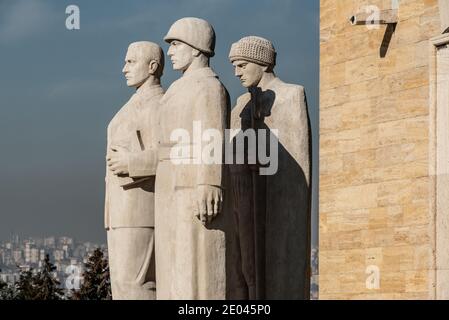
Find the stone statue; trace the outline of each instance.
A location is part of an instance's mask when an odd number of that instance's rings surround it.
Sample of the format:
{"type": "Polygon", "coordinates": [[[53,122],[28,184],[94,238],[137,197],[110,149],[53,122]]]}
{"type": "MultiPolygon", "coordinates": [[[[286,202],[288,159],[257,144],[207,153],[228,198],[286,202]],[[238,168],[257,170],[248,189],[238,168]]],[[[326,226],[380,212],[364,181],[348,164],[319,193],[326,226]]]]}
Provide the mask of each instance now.
{"type": "Polygon", "coordinates": [[[309,299],[310,239],[310,183],[311,179],[310,156],[310,129],[305,92],[302,86],[284,83],[273,72],[276,62],[276,52],[271,42],[260,37],[250,36],[242,39],[232,45],[229,56],[235,70],[235,74],[249,92],[239,97],[231,116],[231,128],[244,131],[251,128],[257,131],[263,129],[272,136],[274,128],[278,130],[276,138],[278,142],[278,167],[274,174],[260,175],[260,165],[247,162],[243,165],[232,165],[231,170],[235,237],[237,238],[233,251],[233,269],[238,276],[232,285],[230,298],[239,299],[309,299]]]}
{"type": "Polygon", "coordinates": [[[229,97],[227,91],[209,65],[209,59],[214,55],[215,33],[212,27],[207,21],[196,18],[183,18],[173,24],[164,39],[170,46],[168,53],[174,69],[182,72],[183,76],[171,85],[161,101],[162,106],[161,121],[162,134],[160,147],[158,151],[159,161],[157,170],[156,191],[156,255],[157,299],[225,299],[225,243],[224,216],[220,214],[223,198],[222,161],[208,164],[195,157],[195,148],[201,148],[201,131],[199,140],[183,141],[190,154],[177,154],[172,150],[177,141],[173,141],[173,133],[181,131],[193,139],[198,133],[195,127],[199,125],[203,130],[212,129],[218,130],[222,138],[217,142],[220,153],[224,143],[224,132],[229,112],[229,97]]]}
{"type": "Polygon", "coordinates": [[[108,127],[106,187],[105,212],[105,224],[107,231],[111,282],[113,299],[128,299],[139,300],[155,299],[154,211],[155,163],[152,151],[158,144],[158,127],[159,102],[164,92],[160,84],[164,64],[164,54],[159,46],[150,42],[136,42],[129,46],[123,71],[129,87],[136,87],[136,92],[114,117],[108,127]]]}

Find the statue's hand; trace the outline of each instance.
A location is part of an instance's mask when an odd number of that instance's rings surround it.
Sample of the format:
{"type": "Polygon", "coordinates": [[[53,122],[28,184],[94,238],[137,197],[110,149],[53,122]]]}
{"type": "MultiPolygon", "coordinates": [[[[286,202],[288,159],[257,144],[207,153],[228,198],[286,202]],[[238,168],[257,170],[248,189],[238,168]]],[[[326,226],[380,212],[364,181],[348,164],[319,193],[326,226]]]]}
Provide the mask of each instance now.
{"type": "Polygon", "coordinates": [[[129,174],[128,164],[129,152],[127,148],[119,146],[112,146],[106,158],[107,162],[107,165],[112,172],[116,175],[124,175],[129,174]]]}
{"type": "Polygon", "coordinates": [[[222,207],[223,197],[223,192],[221,188],[215,186],[207,185],[199,185],[196,189],[196,193],[195,214],[198,219],[205,225],[207,223],[212,221],[220,212],[222,207]]]}

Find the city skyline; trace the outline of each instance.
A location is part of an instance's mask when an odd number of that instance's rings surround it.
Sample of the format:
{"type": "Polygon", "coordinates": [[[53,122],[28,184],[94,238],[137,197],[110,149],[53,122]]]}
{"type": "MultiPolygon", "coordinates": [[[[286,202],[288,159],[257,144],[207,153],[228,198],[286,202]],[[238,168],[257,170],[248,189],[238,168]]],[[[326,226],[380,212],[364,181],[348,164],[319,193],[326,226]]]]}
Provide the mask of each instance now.
{"type": "Polygon", "coordinates": [[[33,270],[37,272],[41,271],[45,263],[44,261],[47,255],[50,261],[56,268],[52,275],[60,282],[60,287],[64,289],[66,293],[70,293],[70,289],[76,289],[81,283],[85,265],[90,255],[98,248],[102,250],[107,258],[107,249],[105,244],[78,241],[70,237],[63,236],[61,237],[52,236],[36,238],[30,237],[21,238],[17,235],[13,235],[9,241],[0,241],[0,280],[9,284],[13,284],[19,280],[21,271],[33,270]]]}
{"type": "MultiPolygon", "coordinates": [[[[107,245],[104,243],[83,242],[67,236],[27,237],[22,238],[17,235],[12,235],[10,239],[6,241],[0,240],[0,280],[5,282],[11,284],[18,280],[20,270],[27,270],[31,269],[39,271],[42,266],[46,254],[49,254],[50,260],[56,267],[57,269],[54,275],[60,282],[61,288],[66,289],[66,280],[73,274],[66,272],[68,267],[75,267],[79,276],[81,276],[84,270],[84,266],[89,256],[96,248],[101,248],[106,258],[108,257],[107,245]],[[7,250],[10,250],[9,257],[12,261],[5,263],[5,256],[8,257],[7,250]],[[16,256],[18,251],[20,251],[20,258],[16,256]],[[33,250],[38,250],[38,253],[34,253],[33,250]],[[27,243],[31,244],[27,249],[27,243]],[[32,257],[37,254],[39,257],[32,257]],[[64,245],[68,247],[64,250],[64,245]]],[[[319,278],[318,259],[319,251],[317,247],[312,247],[311,252],[311,299],[318,300],[319,282],[319,278]]]]}

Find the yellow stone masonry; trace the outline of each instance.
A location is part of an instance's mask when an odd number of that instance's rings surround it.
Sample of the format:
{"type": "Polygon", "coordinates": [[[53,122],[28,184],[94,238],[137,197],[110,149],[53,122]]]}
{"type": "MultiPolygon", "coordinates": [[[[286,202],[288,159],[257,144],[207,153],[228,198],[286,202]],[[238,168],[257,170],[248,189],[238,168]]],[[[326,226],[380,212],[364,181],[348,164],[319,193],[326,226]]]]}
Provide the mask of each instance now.
{"type": "Polygon", "coordinates": [[[382,10],[391,8],[393,0],[321,0],[320,107],[320,174],[319,281],[320,299],[435,299],[434,232],[434,210],[430,204],[435,196],[434,183],[430,173],[431,141],[429,125],[430,117],[429,109],[430,61],[430,39],[441,33],[438,0],[400,0],[397,25],[388,47],[385,57],[381,57],[381,47],[387,27],[383,25],[379,29],[370,30],[365,26],[351,26],[348,18],[365,5],[376,5],[382,10]],[[366,283],[368,276],[366,269],[370,266],[378,266],[380,274],[380,285],[378,289],[368,289],[366,283]]]}

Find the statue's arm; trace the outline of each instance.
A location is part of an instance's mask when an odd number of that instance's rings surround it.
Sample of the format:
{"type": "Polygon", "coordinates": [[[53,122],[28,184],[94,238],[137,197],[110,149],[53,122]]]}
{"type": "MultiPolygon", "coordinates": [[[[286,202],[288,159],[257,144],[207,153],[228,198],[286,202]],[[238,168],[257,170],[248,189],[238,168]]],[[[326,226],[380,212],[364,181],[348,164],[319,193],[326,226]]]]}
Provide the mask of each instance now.
{"type": "Polygon", "coordinates": [[[195,119],[201,121],[203,130],[213,129],[218,130],[221,136],[219,141],[216,141],[215,150],[221,150],[222,156],[219,163],[207,164],[203,163],[197,166],[197,181],[196,194],[193,206],[195,214],[200,221],[204,224],[211,222],[222,210],[224,182],[223,175],[224,146],[225,130],[228,126],[229,121],[228,116],[230,107],[229,96],[223,87],[209,88],[205,87],[196,100],[194,108],[195,112],[195,119]]]}
{"type": "Polygon", "coordinates": [[[297,136],[296,140],[300,148],[296,150],[297,154],[294,155],[305,175],[308,185],[310,185],[310,174],[311,152],[311,134],[310,121],[306,96],[304,87],[299,86],[295,100],[296,103],[299,104],[299,108],[298,112],[299,116],[298,121],[296,124],[297,130],[296,128],[295,132],[297,136]]]}
{"type": "Polygon", "coordinates": [[[141,113],[140,126],[142,129],[135,133],[139,141],[142,151],[130,153],[128,157],[128,166],[129,176],[133,178],[137,178],[151,176],[155,176],[158,163],[158,154],[157,143],[160,139],[160,111],[159,113],[160,105],[153,104],[152,110],[146,110],[141,113]]]}
{"type": "Polygon", "coordinates": [[[156,171],[158,162],[158,154],[157,149],[153,148],[154,149],[149,149],[144,151],[138,152],[129,153],[128,161],[129,177],[136,178],[156,175],[156,171]]]}
{"type": "Polygon", "coordinates": [[[230,126],[228,125],[229,119],[228,119],[230,107],[229,97],[225,89],[223,88],[203,89],[206,91],[197,98],[195,109],[196,111],[196,119],[202,122],[202,130],[214,129],[219,131],[221,135],[221,140],[217,142],[215,151],[221,149],[222,155],[220,163],[207,164],[203,163],[197,167],[197,185],[209,185],[223,188],[223,179],[222,174],[224,158],[224,147],[225,129],[230,126]]]}

